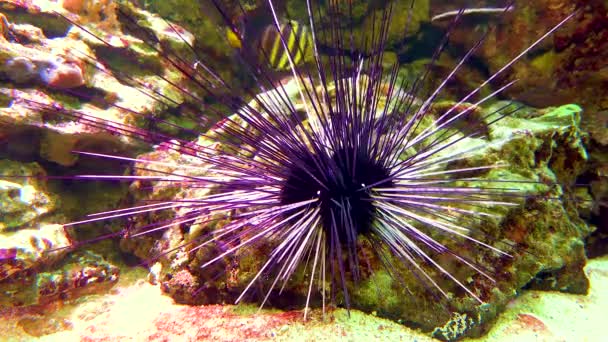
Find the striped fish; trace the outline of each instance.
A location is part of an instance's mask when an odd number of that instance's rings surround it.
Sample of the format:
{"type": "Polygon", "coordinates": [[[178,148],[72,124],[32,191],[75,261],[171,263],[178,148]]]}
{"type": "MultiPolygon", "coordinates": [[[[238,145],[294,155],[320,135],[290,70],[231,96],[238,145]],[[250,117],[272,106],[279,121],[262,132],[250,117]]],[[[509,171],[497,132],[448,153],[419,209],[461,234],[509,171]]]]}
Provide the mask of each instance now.
{"type": "Polygon", "coordinates": [[[296,21],[286,21],[280,25],[280,35],[274,25],[268,25],[262,32],[260,37],[258,46],[260,47],[259,55],[260,61],[268,63],[271,68],[279,71],[289,69],[290,65],[288,55],[288,51],[290,52],[294,63],[296,66],[311,60],[313,56],[313,48],[312,35],[307,27],[300,24],[296,21]],[[282,35],[289,50],[286,50],[281,41],[281,35],[282,35]]]}

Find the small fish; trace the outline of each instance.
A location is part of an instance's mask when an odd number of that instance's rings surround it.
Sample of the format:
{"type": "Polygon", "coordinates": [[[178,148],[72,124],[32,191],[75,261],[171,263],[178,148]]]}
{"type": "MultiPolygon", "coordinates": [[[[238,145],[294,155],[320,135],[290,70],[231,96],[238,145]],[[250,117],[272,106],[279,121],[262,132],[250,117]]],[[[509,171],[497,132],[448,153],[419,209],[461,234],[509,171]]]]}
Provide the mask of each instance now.
{"type": "Polygon", "coordinates": [[[280,26],[280,35],[274,26],[268,26],[264,31],[260,40],[260,44],[269,57],[268,61],[273,69],[280,70],[285,70],[290,68],[288,53],[291,53],[294,65],[298,65],[312,59],[312,54],[313,46],[312,37],[307,27],[295,21],[287,21],[280,26]],[[281,41],[281,36],[283,36],[288,49],[287,51],[281,41]]]}
{"type": "Polygon", "coordinates": [[[454,10],[446,12],[436,15],[431,18],[431,22],[441,21],[446,20],[453,20],[453,18],[462,15],[499,15],[503,13],[513,11],[515,6],[508,6],[506,7],[490,7],[474,8],[470,8],[459,10],[454,10]]]}
{"type": "Polygon", "coordinates": [[[230,45],[240,50],[243,54],[245,58],[256,58],[262,66],[266,66],[274,70],[281,71],[288,70],[291,66],[289,59],[290,55],[295,66],[303,64],[309,61],[313,60],[313,44],[312,35],[308,27],[294,20],[284,20],[280,22],[279,31],[273,22],[261,22],[255,18],[247,18],[247,20],[238,19],[234,28],[226,28],[226,37],[230,45]],[[287,50],[281,40],[281,36],[287,46],[287,50]]]}

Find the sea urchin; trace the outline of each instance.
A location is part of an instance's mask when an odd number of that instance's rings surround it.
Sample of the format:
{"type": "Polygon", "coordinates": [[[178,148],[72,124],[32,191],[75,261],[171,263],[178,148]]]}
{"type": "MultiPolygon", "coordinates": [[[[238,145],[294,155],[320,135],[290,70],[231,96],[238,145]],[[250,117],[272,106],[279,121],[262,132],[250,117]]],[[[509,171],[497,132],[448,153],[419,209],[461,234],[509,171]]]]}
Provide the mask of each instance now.
{"type": "MultiPolygon", "coordinates": [[[[365,42],[357,45],[351,29],[337,21],[340,12],[352,10],[330,0],[324,15],[306,1],[314,54],[313,64],[306,66],[295,65],[293,57],[301,47],[293,44],[281,32],[281,22],[271,0],[265,7],[291,66],[291,81],[281,83],[255,61],[248,61],[259,92],[242,97],[200,61],[194,64],[162,51],[155,40],[148,42],[148,48],[158,52],[167,66],[177,69],[199,91],[214,96],[235,113],[194,143],[95,120],[80,112],[30,101],[29,105],[43,111],[72,116],[95,125],[103,125],[114,132],[150,141],[163,141],[163,147],[197,160],[197,165],[177,165],[156,161],[85,152],[79,153],[136,162],[140,168],[154,175],[111,176],[91,175],[79,178],[163,181],[189,185],[196,193],[185,199],[172,199],[98,214],[72,225],[171,209],[179,214],[170,220],[137,227],[125,233],[131,237],[148,234],[181,225],[222,223],[176,248],[191,253],[213,244],[221,245],[220,251],[200,266],[204,268],[239,251],[262,243],[272,245],[271,252],[242,290],[237,302],[259,281],[268,287],[262,305],[280,282],[284,286],[298,270],[306,268],[308,280],[306,307],[310,301],[314,280],[319,281],[324,303],[327,283],[333,297],[340,293],[346,306],[350,308],[349,283],[359,281],[362,261],[361,242],[365,240],[390,273],[399,279],[401,270],[408,269],[430,288],[447,297],[439,278],[446,277],[478,302],[484,301],[477,292],[443,266],[434,256],[446,254],[492,282],[492,273],[458,251],[452,250],[438,237],[464,240],[507,258],[508,253],[474,236],[479,221],[493,216],[486,208],[516,205],[512,198],[523,195],[515,189],[498,188],[476,175],[502,165],[459,166],[471,153],[484,146],[464,144],[469,138],[483,135],[483,128],[475,124],[456,131],[456,122],[468,119],[477,107],[513,84],[509,83],[485,96],[479,96],[480,90],[571,17],[567,17],[467,95],[440,113],[433,112],[433,104],[438,95],[484,40],[479,41],[432,91],[424,94],[430,71],[447,42],[449,31],[422,75],[410,82],[399,76],[397,63],[388,68],[383,66],[383,56],[390,20],[394,14],[390,4],[365,42]],[[317,35],[332,43],[329,56],[324,56],[317,35]],[[228,90],[221,95],[214,85],[219,83],[228,90]],[[167,165],[174,171],[162,171],[167,165]]],[[[514,112],[510,106],[483,118],[491,123],[514,112]]],[[[185,98],[197,99],[197,93],[172,82],[185,98]]],[[[147,95],[169,103],[170,97],[145,89],[147,95]]],[[[217,7],[229,26],[233,24],[217,1],[217,7]]],[[[137,22],[125,13],[126,21],[137,22]]],[[[161,251],[162,256],[176,249],[161,251]]]]}

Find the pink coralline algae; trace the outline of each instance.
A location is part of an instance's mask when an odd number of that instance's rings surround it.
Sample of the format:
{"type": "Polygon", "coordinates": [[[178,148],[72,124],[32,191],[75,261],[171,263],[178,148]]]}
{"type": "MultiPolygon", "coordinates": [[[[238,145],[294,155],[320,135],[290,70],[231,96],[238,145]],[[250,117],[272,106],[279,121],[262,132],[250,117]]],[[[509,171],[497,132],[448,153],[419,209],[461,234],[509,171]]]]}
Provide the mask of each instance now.
{"type": "Polygon", "coordinates": [[[3,260],[10,260],[15,258],[17,254],[17,249],[15,248],[10,248],[6,249],[2,248],[4,249],[0,249],[0,261],[3,260]]]}
{"type": "Polygon", "coordinates": [[[68,61],[61,57],[48,58],[42,59],[34,59],[18,56],[7,61],[4,68],[6,73],[11,80],[17,83],[34,82],[39,82],[51,88],[58,89],[69,89],[78,87],[85,84],[83,69],[77,63],[68,61]]]}
{"type": "Polygon", "coordinates": [[[51,88],[60,89],[68,89],[78,87],[84,85],[84,78],[82,68],[75,63],[67,61],[60,57],[49,61],[45,66],[43,62],[39,67],[39,74],[41,81],[51,88]]]}

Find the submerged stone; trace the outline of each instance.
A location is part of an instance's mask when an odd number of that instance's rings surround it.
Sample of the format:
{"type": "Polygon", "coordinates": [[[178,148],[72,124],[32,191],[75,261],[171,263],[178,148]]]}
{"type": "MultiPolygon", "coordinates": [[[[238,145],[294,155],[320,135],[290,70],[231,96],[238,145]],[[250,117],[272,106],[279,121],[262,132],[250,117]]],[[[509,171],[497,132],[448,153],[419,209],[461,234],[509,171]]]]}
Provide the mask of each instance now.
{"type": "Polygon", "coordinates": [[[0,233],[11,230],[16,230],[32,221],[39,220],[45,215],[56,209],[57,205],[57,200],[56,196],[48,191],[45,178],[46,174],[42,168],[36,163],[30,163],[26,164],[7,160],[0,160],[0,180],[0,228],[0,233]]]}
{"type": "MultiPolygon", "coordinates": [[[[588,282],[582,270],[586,262],[583,240],[591,231],[563,197],[569,190],[559,185],[574,180],[582,171],[587,158],[579,127],[581,108],[575,105],[540,110],[528,107],[520,109],[517,113],[491,125],[487,123],[518,105],[499,103],[486,107],[475,108],[480,125],[487,125],[487,135],[474,138],[465,138],[458,148],[449,148],[441,153],[448,154],[476,147],[461,163],[461,168],[500,164],[505,166],[474,175],[498,188],[519,188],[523,196],[508,199],[516,205],[487,207],[487,212],[498,217],[482,221],[470,236],[492,244],[511,256],[502,256],[465,241],[454,241],[433,235],[460,255],[473,261],[492,275],[494,283],[457,260],[437,254],[437,260],[451,273],[464,280],[485,303],[480,303],[463,293],[462,289],[448,280],[440,283],[448,298],[438,297],[408,270],[409,264],[395,257],[389,257],[388,262],[407,276],[395,278],[374,255],[372,246],[365,240],[359,241],[359,260],[367,260],[368,266],[361,265],[362,278],[358,283],[347,282],[352,307],[432,332],[435,337],[449,339],[481,334],[487,330],[509,301],[526,288],[546,289],[575,293],[586,293],[588,282]]],[[[137,249],[140,257],[149,258],[163,251],[177,250],[160,256],[161,271],[159,277],[162,289],[181,303],[202,304],[234,301],[257,273],[278,241],[268,240],[238,249],[235,253],[203,269],[201,265],[227,248],[221,238],[194,252],[188,254],[189,244],[223,226],[221,221],[204,225],[209,218],[202,215],[192,225],[169,227],[164,233],[140,238],[144,245],[157,247],[140,249],[136,239],[124,245],[130,250],[137,249]]],[[[282,307],[296,307],[304,304],[308,288],[309,273],[299,271],[287,282],[281,294],[272,293],[267,305],[282,307]]],[[[158,200],[196,198],[205,195],[194,189],[174,188],[173,196],[162,183],[152,183],[152,190],[148,195],[136,190],[137,197],[158,200]]],[[[173,151],[158,151],[145,157],[176,166],[193,162],[196,158],[187,161],[173,151]]],[[[198,172],[178,171],[195,177],[212,175],[201,166],[198,172]]],[[[297,101],[297,90],[286,83],[286,92],[297,101]]],[[[312,299],[312,306],[322,305],[317,294],[312,299]]],[[[274,279],[262,280],[262,288],[269,286],[274,279]]],[[[466,217],[460,217],[454,224],[467,224],[466,217]]],[[[462,185],[475,186],[479,181],[464,181],[462,185]]],[[[261,300],[261,294],[246,297],[253,301],[261,300]]],[[[458,134],[458,126],[449,128],[458,134]]],[[[179,217],[181,213],[176,212],[170,216],[179,217]]],[[[425,125],[433,124],[432,120],[426,120],[425,125]]],[[[273,98],[270,93],[259,95],[273,98]]],[[[451,108],[446,102],[442,108],[451,108]]],[[[465,110],[471,105],[463,104],[465,110]]],[[[340,300],[337,305],[346,305],[340,300]]]]}

